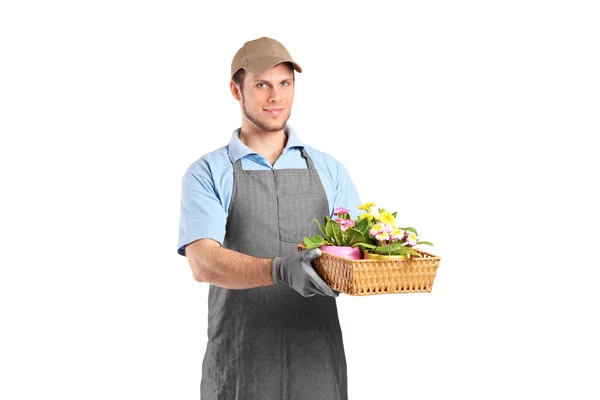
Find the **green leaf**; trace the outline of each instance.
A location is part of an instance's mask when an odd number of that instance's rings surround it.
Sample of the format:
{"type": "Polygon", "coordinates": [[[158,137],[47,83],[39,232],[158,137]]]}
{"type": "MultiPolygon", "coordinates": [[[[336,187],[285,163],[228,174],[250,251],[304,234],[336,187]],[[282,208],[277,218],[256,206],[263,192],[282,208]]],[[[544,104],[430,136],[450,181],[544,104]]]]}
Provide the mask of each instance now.
{"type": "Polygon", "coordinates": [[[346,242],[348,246],[352,246],[357,243],[365,242],[366,240],[362,232],[354,228],[350,228],[346,230],[345,234],[347,237],[347,242],[346,242]]]}
{"type": "Polygon", "coordinates": [[[404,228],[400,228],[407,231],[412,232],[416,234],[417,234],[417,230],[411,227],[408,227],[404,228]]]}
{"type": "Polygon", "coordinates": [[[324,244],[324,240],[321,236],[317,235],[314,236],[310,238],[305,237],[304,240],[305,245],[306,243],[307,249],[310,249],[320,247],[324,244]]]}
{"type": "Polygon", "coordinates": [[[391,245],[379,246],[375,246],[369,247],[373,253],[384,255],[412,255],[416,256],[421,257],[422,255],[408,246],[404,246],[400,243],[395,243],[391,245]]]}
{"type": "Polygon", "coordinates": [[[315,218],[314,220],[317,224],[323,236],[326,236],[325,231],[325,227],[315,218]]]}
{"type": "Polygon", "coordinates": [[[393,213],[392,214],[392,215],[395,219],[397,216],[397,211],[393,213]]]}
{"type": "Polygon", "coordinates": [[[421,257],[422,255],[411,248],[412,247],[406,246],[401,246],[398,250],[394,251],[393,254],[402,255],[412,255],[416,256],[421,257]]]}
{"type": "Polygon", "coordinates": [[[338,224],[333,221],[331,221],[332,225],[333,235],[335,243],[338,246],[342,246],[344,245],[343,238],[343,233],[340,226],[338,224]]]}
{"type": "Polygon", "coordinates": [[[328,219],[326,224],[325,227],[325,236],[329,241],[334,242],[335,242],[334,234],[333,229],[334,226],[338,226],[339,229],[339,227],[336,222],[333,221],[328,219]]]}
{"type": "Polygon", "coordinates": [[[360,246],[361,248],[376,249],[378,246],[373,245],[369,243],[361,242],[363,243],[358,243],[353,245],[352,247],[360,246]]]}
{"type": "Polygon", "coordinates": [[[434,245],[430,242],[426,241],[418,241],[417,244],[418,245],[422,244],[432,246],[434,245]]]}
{"type": "Polygon", "coordinates": [[[399,249],[404,247],[402,242],[396,242],[389,246],[391,250],[391,251],[395,251],[399,249]]]}
{"type": "Polygon", "coordinates": [[[363,218],[363,219],[358,220],[355,224],[354,228],[362,233],[363,233],[363,235],[368,233],[370,223],[368,219],[367,218],[363,218]]]}
{"type": "Polygon", "coordinates": [[[422,257],[422,254],[416,251],[409,247],[406,247],[406,254],[413,255],[418,257],[422,257]]]}
{"type": "Polygon", "coordinates": [[[399,251],[400,246],[396,243],[392,245],[390,245],[376,246],[374,250],[377,254],[388,255],[392,255],[399,251]]]}

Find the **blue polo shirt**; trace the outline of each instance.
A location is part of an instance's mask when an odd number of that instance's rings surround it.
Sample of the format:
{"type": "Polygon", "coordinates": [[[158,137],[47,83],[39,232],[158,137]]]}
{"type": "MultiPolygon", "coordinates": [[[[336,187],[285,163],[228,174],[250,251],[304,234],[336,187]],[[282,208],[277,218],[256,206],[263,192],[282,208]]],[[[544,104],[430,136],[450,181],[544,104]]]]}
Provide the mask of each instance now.
{"type": "Polygon", "coordinates": [[[361,203],[356,189],[345,167],[331,156],[302,143],[293,129],[288,124],[285,129],[288,139],[282,153],[273,166],[266,157],[248,148],[239,138],[239,129],[233,131],[229,144],[204,155],[189,166],[182,179],[181,205],[178,248],[178,254],[185,256],[184,246],[201,238],[210,238],[222,244],[224,239],[228,212],[233,190],[233,164],[240,158],[243,170],[269,170],[299,168],[307,168],[306,161],[301,154],[301,147],[305,149],[315,165],[329,202],[331,219],[335,207],[344,207],[349,209],[352,218],[358,215],[358,207],[361,203]]]}

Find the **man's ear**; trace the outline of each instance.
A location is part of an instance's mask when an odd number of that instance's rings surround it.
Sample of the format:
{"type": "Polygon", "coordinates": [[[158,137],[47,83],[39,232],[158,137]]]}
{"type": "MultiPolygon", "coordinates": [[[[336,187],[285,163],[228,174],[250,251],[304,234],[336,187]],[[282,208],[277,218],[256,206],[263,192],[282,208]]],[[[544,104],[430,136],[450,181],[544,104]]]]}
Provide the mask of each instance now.
{"type": "Polygon", "coordinates": [[[230,82],[230,89],[233,96],[237,101],[240,101],[241,99],[241,90],[237,84],[232,80],[230,82]]]}

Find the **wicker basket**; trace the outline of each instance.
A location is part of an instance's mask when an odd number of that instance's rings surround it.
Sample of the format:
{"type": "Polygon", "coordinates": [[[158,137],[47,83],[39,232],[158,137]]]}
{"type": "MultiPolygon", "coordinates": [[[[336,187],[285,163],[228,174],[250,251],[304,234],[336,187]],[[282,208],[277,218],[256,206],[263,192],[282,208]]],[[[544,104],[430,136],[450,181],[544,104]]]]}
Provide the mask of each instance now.
{"type": "MultiPolygon", "coordinates": [[[[373,260],[369,259],[353,260],[325,252],[319,257],[312,261],[313,267],[317,273],[330,287],[339,292],[357,296],[382,294],[431,292],[433,283],[441,257],[416,249],[424,257],[412,257],[408,259],[390,260],[373,260]]],[[[299,252],[307,248],[304,243],[298,245],[299,252]]]]}

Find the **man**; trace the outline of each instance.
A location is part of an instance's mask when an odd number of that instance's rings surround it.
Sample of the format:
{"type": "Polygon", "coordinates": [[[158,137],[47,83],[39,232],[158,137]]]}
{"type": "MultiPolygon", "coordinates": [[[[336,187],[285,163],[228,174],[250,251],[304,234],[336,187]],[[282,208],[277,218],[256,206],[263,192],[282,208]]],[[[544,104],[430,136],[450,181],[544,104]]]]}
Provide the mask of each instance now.
{"type": "Polygon", "coordinates": [[[202,400],[223,399],[264,400],[295,399],[347,399],[347,373],[345,356],[334,291],[314,272],[310,262],[321,254],[319,248],[298,252],[297,245],[305,237],[320,233],[314,219],[322,221],[325,214],[332,217],[334,207],[345,207],[355,211],[360,203],[358,194],[345,168],[332,157],[302,143],[288,123],[294,98],[295,72],[303,71],[281,43],[271,38],[263,37],[245,43],[234,56],[232,63],[230,89],[233,96],[240,104],[243,125],[232,133],[230,144],[205,155],[189,166],[182,180],[181,216],[178,249],[179,254],[186,255],[196,281],[209,283],[208,341],[202,369],[201,396],[202,400]]]}

